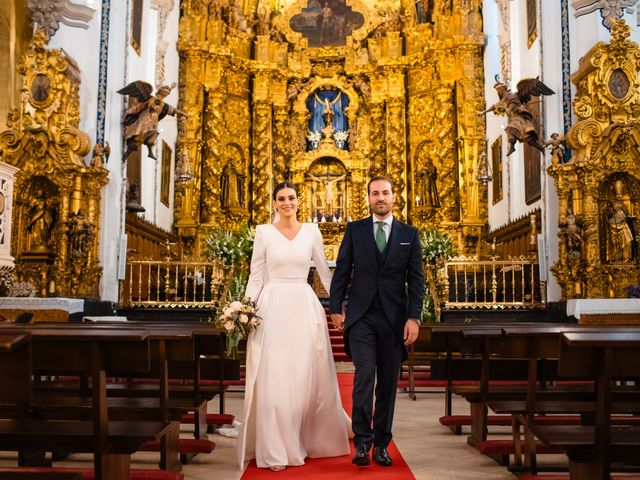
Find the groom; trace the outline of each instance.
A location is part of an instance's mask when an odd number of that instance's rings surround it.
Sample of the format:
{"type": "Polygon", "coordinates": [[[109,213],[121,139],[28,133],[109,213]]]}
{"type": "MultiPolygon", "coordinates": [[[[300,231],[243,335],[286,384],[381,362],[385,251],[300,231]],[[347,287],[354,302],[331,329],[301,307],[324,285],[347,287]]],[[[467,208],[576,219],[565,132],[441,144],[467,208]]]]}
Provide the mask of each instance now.
{"type": "Polygon", "coordinates": [[[392,437],[391,431],[400,364],[407,358],[406,346],[416,341],[419,331],[424,285],[420,240],[417,229],[396,220],[391,213],[396,199],[389,178],[379,176],[371,179],[368,185],[369,202],[373,216],[348,224],[339,252],[330,290],[330,308],[332,322],[337,329],[344,330],[345,348],[355,366],[352,421],[356,451],[352,463],[361,466],[370,464],[369,451],[373,445],[373,458],[380,466],[392,466],[392,460],[386,449],[392,437]],[[348,293],[348,301],[345,315],[343,305],[348,293]],[[375,383],[375,409],[372,416],[375,383]]]}

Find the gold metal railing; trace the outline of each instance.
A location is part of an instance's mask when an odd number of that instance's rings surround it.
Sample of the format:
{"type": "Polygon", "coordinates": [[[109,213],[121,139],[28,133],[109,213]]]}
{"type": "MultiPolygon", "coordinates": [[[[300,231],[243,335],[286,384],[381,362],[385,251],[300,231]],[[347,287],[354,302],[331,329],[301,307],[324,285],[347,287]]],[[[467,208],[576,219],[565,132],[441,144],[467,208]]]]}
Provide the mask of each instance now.
{"type": "Polygon", "coordinates": [[[474,256],[451,257],[444,265],[444,271],[441,278],[444,284],[445,307],[449,309],[464,308],[529,308],[542,306],[544,302],[541,285],[539,281],[538,266],[535,257],[527,257],[523,256],[501,260],[494,258],[486,260],[480,260],[474,256]]]}
{"type": "Polygon", "coordinates": [[[219,262],[166,261],[149,260],[128,260],[126,267],[126,276],[121,286],[121,303],[125,307],[171,308],[216,308],[222,299],[226,297],[232,277],[231,268],[219,262]]]}

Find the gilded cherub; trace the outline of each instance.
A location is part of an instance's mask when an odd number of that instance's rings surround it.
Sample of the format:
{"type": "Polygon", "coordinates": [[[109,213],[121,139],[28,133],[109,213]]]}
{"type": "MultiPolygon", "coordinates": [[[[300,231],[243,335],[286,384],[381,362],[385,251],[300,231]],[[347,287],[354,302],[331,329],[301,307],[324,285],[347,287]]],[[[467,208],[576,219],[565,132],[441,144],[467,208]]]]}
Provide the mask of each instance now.
{"type": "Polygon", "coordinates": [[[147,146],[149,158],[156,159],[154,148],[158,133],[158,122],[167,115],[187,117],[187,114],[164,102],[164,100],[175,86],[175,83],[170,86],[162,86],[157,89],[155,97],[151,95],[153,88],[149,83],[142,81],[135,81],[118,91],[119,94],[136,98],[138,103],[127,109],[123,123],[125,130],[124,134],[126,145],[126,149],[123,159],[124,160],[142,144],[147,146]]]}
{"type": "Polygon", "coordinates": [[[530,111],[526,108],[532,96],[551,95],[555,93],[538,78],[526,78],[518,81],[516,93],[509,91],[507,85],[499,81],[494,85],[500,101],[478,114],[482,115],[489,112],[493,112],[497,115],[507,115],[508,121],[505,130],[508,140],[508,146],[507,157],[514,152],[516,141],[527,143],[544,153],[544,147],[539,141],[534,118],[530,111]]]}
{"type": "Polygon", "coordinates": [[[551,164],[554,166],[559,165],[564,163],[565,155],[565,149],[564,145],[565,137],[557,133],[552,133],[550,140],[543,143],[543,147],[551,147],[551,164]]]}

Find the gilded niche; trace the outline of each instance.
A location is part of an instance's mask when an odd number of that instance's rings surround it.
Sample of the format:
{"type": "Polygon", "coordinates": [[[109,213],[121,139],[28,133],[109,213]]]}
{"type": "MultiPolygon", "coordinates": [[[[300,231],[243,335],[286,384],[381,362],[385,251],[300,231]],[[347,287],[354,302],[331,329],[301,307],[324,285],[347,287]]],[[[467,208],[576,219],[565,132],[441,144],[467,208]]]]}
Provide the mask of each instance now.
{"type": "Polygon", "coordinates": [[[20,169],[15,178],[12,229],[12,254],[16,259],[15,271],[19,280],[32,282],[39,296],[97,297],[101,272],[98,257],[98,238],[100,219],[100,188],[108,182],[108,171],[102,167],[103,157],[108,154],[108,146],[96,148],[90,167],[83,158],[90,153],[90,142],[87,134],[79,130],[79,94],[80,72],[76,63],[61,50],[46,49],[47,37],[41,29],[35,33],[29,49],[21,59],[17,69],[24,77],[20,109],[16,108],[10,113],[7,123],[8,129],[0,134],[0,149],[3,161],[20,169]]]}
{"type": "Polygon", "coordinates": [[[475,114],[483,108],[482,47],[481,0],[437,0],[411,3],[352,0],[287,1],[272,9],[265,2],[234,2],[233,7],[220,0],[205,9],[198,0],[184,0],[180,28],[180,108],[188,113],[187,120],[179,125],[179,150],[188,152],[194,178],[176,188],[176,226],[184,254],[198,255],[204,229],[210,226],[238,229],[247,222],[254,224],[273,220],[271,192],[275,184],[288,178],[298,185],[301,199],[300,220],[318,222],[330,256],[334,259],[347,221],[368,216],[366,184],[375,175],[386,175],[392,180],[398,199],[394,214],[422,228],[435,224],[454,237],[458,252],[475,253],[487,217],[486,188],[475,180],[478,161],[484,148],[484,121],[475,114]]]}
{"type": "Polygon", "coordinates": [[[618,298],[627,296],[627,287],[638,283],[640,279],[637,233],[639,228],[638,213],[640,206],[640,76],[640,47],[629,39],[630,28],[623,20],[612,22],[610,45],[599,42],[581,59],[578,71],[571,76],[577,87],[574,109],[578,120],[568,132],[566,141],[574,154],[568,162],[564,162],[564,154],[546,170],[554,179],[559,198],[559,260],[551,267],[562,288],[564,298],[618,298]]]}

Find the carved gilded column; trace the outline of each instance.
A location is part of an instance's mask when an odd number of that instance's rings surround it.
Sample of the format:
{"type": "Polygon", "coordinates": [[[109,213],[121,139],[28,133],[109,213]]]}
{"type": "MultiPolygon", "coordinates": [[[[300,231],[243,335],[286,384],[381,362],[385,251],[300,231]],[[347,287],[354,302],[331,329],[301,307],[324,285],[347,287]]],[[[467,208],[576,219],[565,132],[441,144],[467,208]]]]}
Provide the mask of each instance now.
{"type": "Polygon", "coordinates": [[[394,215],[403,222],[406,217],[406,196],[405,192],[406,186],[406,171],[405,142],[405,111],[404,98],[391,98],[387,103],[387,175],[391,178],[396,198],[396,202],[394,208],[394,215]]]}
{"type": "Polygon", "coordinates": [[[369,153],[370,169],[370,177],[386,174],[387,167],[386,163],[385,120],[385,107],[384,102],[370,104],[369,108],[370,116],[370,149],[369,153]]]}
{"type": "Polygon", "coordinates": [[[271,182],[272,178],[271,165],[271,146],[272,142],[271,133],[272,111],[271,104],[263,100],[254,102],[254,108],[253,123],[254,127],[253,140],[253,163],[251,172],[253,185],[252,195],[253,203],[252,214],[253,212],[253,222],[257,224],[269,223],[271,214],[271,182]]]}
{"type": "Polygon", "coordinates": [[[207,224],[214,223],[216,218],[220,213],[220,177],[222,166],[222,155],[224,147],[224,121],[223,116],[225,100],[225,94],[217,90],[207,92],[207,105],[205,115],[205,132],[206,137],[203,162],[204,166],[202,185],[202,197],[200,202],[203,209],[201,213],[201,222],[207,224]]]}
{"type": "Polygon", "coordinates": [[[273,169],[274,185],[285,180],[289,169],[288,161],[290,140],[289,135],[290,130],[289,123],[289,112],[287,106],[274,106],[273,110],[274,122],[273,162],[273,169]]]}

